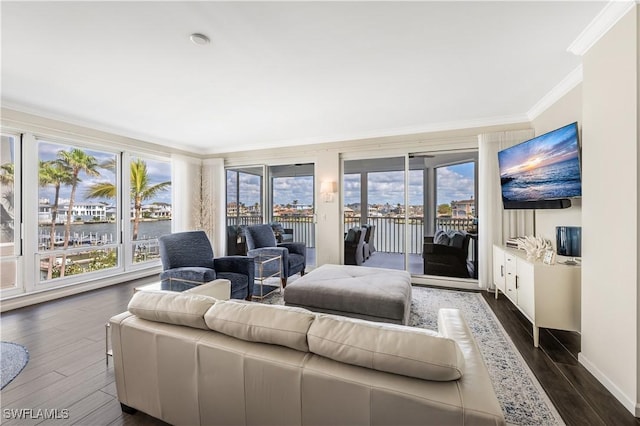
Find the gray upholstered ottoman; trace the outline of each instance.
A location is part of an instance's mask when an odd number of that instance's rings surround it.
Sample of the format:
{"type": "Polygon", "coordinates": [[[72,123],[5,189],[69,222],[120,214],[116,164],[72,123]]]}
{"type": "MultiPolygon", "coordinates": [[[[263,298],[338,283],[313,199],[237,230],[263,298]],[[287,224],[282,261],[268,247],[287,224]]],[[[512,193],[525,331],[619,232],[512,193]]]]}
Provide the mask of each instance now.
{"type": "Polygon", "coordinates": [[[314,270],[289,284],[284,291],[284,300],[286,305],[303,307],[313,311],[328,313],[369,320],[402,324],[408,324],[412,294],[410,276],[409,272],[396,270],[346,265],[331,265],[327,264],[314,270]]]}

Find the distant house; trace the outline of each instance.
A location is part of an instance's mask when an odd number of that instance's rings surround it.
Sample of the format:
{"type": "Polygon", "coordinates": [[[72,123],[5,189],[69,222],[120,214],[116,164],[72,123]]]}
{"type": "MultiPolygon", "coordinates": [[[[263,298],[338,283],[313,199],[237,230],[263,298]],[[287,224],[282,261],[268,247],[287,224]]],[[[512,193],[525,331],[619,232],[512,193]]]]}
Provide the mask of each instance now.
{"type": "Polygon", "coordinates": [[[452,208],[451,217],[454,218],[462,218],[475,217],[475,207],[476,201],[472,198],[468,200],[452,201],[451,204],[451,210],[452,208]]]}
{"type": "MultiPolygon", "coordinates": [[[[107,219],[107,210],[110,206],[104,203],[86,202],[80,202],[73,205],[72,216],[72,222],[77,220],[84,221],[90,221],[94,220],[103,221],[107,219]]],[[[39,204],[38,217],[39,223],[50,223],[52,218],[52,207],[47,199],[41,199],[39,204]]],[[[59,204],[56,221],[58,223],[64,223],[66,220],[69,208],[69,203],[59,204]]]]}

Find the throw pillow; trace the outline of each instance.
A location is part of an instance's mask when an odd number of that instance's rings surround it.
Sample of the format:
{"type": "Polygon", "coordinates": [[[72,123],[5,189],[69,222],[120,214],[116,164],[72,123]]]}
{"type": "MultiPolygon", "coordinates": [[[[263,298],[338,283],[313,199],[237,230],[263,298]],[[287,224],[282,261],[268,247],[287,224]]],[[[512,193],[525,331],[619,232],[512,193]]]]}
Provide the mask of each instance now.
{"type": "Polygon", "coordinates": [[[450,246],[452,246],[456,248],[463,248],[464,243],[466,236],[466,234],[462,232],[455,232],[451,235],[450,240],[450,246]]]}
{"type": "Polygon", "coordinates": [[[355,228],[350,228],[345,237],[345,242],[351,243],[355,242],[356,234],[355,228]]]}
{"type": "Polygon", "coordinates": [[[435,244],[448,245],[450,244],[450,238],[448,234],[442,230],[437,230],[434,236],[434,242],[435,244]]]}

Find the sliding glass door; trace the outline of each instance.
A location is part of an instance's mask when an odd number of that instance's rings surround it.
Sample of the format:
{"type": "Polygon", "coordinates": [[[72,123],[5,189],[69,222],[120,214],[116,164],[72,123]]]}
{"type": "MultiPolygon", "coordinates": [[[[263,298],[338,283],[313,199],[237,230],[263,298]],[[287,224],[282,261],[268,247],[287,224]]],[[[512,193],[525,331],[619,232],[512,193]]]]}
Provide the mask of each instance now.
{"type": "Polygon", "coordinates": [[[439,230],[447,232],[463,231],[469,235],[469,249],[461,262],[469,262],[468,279],[478,276],[475,270],[477,235],[475,166],[478,154],[473,152],[435,153],[413,153],[403,157],[345,160],[343,164],[343,213],[344,233],[354,227],[373,227],[370,245],[374,250],[367,259],[366,252],[362,265],[407,270],[414,275],[431,275],[425,266],[425,251],[432,249],[425,244],[439,230]]]}
{"type": "Polygon", "coordinates": [[[425,192],[423,209],[424,213],[424,239],[421,263],[422,274],[436,277],[477,278],[477,181],[476,176],[477,152],[459,152],[441,153],[436,152],[410,155],[419,159],[425,175],[425,192]]]}
{"type": "Polygon", "coordinates": [[[226,194],[227,203],[226,207],[227,225],[245,225],[258,224],[263,222],[263,182],[264,168],[261,166],[232,169],[228,169],[226,173],[227,177],[226,194]]]}
{"type": "Polygon", "coordinates": [[[268,170],[270,181],[270,187],[271,221],[282,225],[287,231],[287,237],[292,241],[305,243],[307,250],[307,266],[315,266],[315,226],[314,171],[314,164],[301,164],[270,166],[268,170]]]}
{"type": "MultiPolygon", "coordinates": [[[[405,189],[405,157],[394,157],[359,160],[348,160],[343,162],[343,179],[344,197],[343,214],[344,232],[349,239],[349,229],[353,228],[364,233],[366,246],[363,246],[362,265],[367,266],[405,270],[407,211],[405,189]]],[[[361,256],[352,254],[354,247],[346,247],[353,242],[347,241],[344,249],[350,252],[345,258],[350,262],[360,263],[361,256]]],[[[360,246],[354,249],[360,251],[360,246]]]]}

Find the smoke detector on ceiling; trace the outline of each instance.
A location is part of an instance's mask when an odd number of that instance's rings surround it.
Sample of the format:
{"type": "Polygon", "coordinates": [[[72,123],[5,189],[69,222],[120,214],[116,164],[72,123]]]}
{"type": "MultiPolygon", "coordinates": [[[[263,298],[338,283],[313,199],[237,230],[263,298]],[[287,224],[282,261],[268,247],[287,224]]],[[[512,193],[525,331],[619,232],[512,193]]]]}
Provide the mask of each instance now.
{"type": "Polygon", "coordinates": [[[190,38],[191,42],[197,45],[205,45],[209,43],[210,39],[205,35],[198,33],[194,33],[190,35],[190,38]]]}

